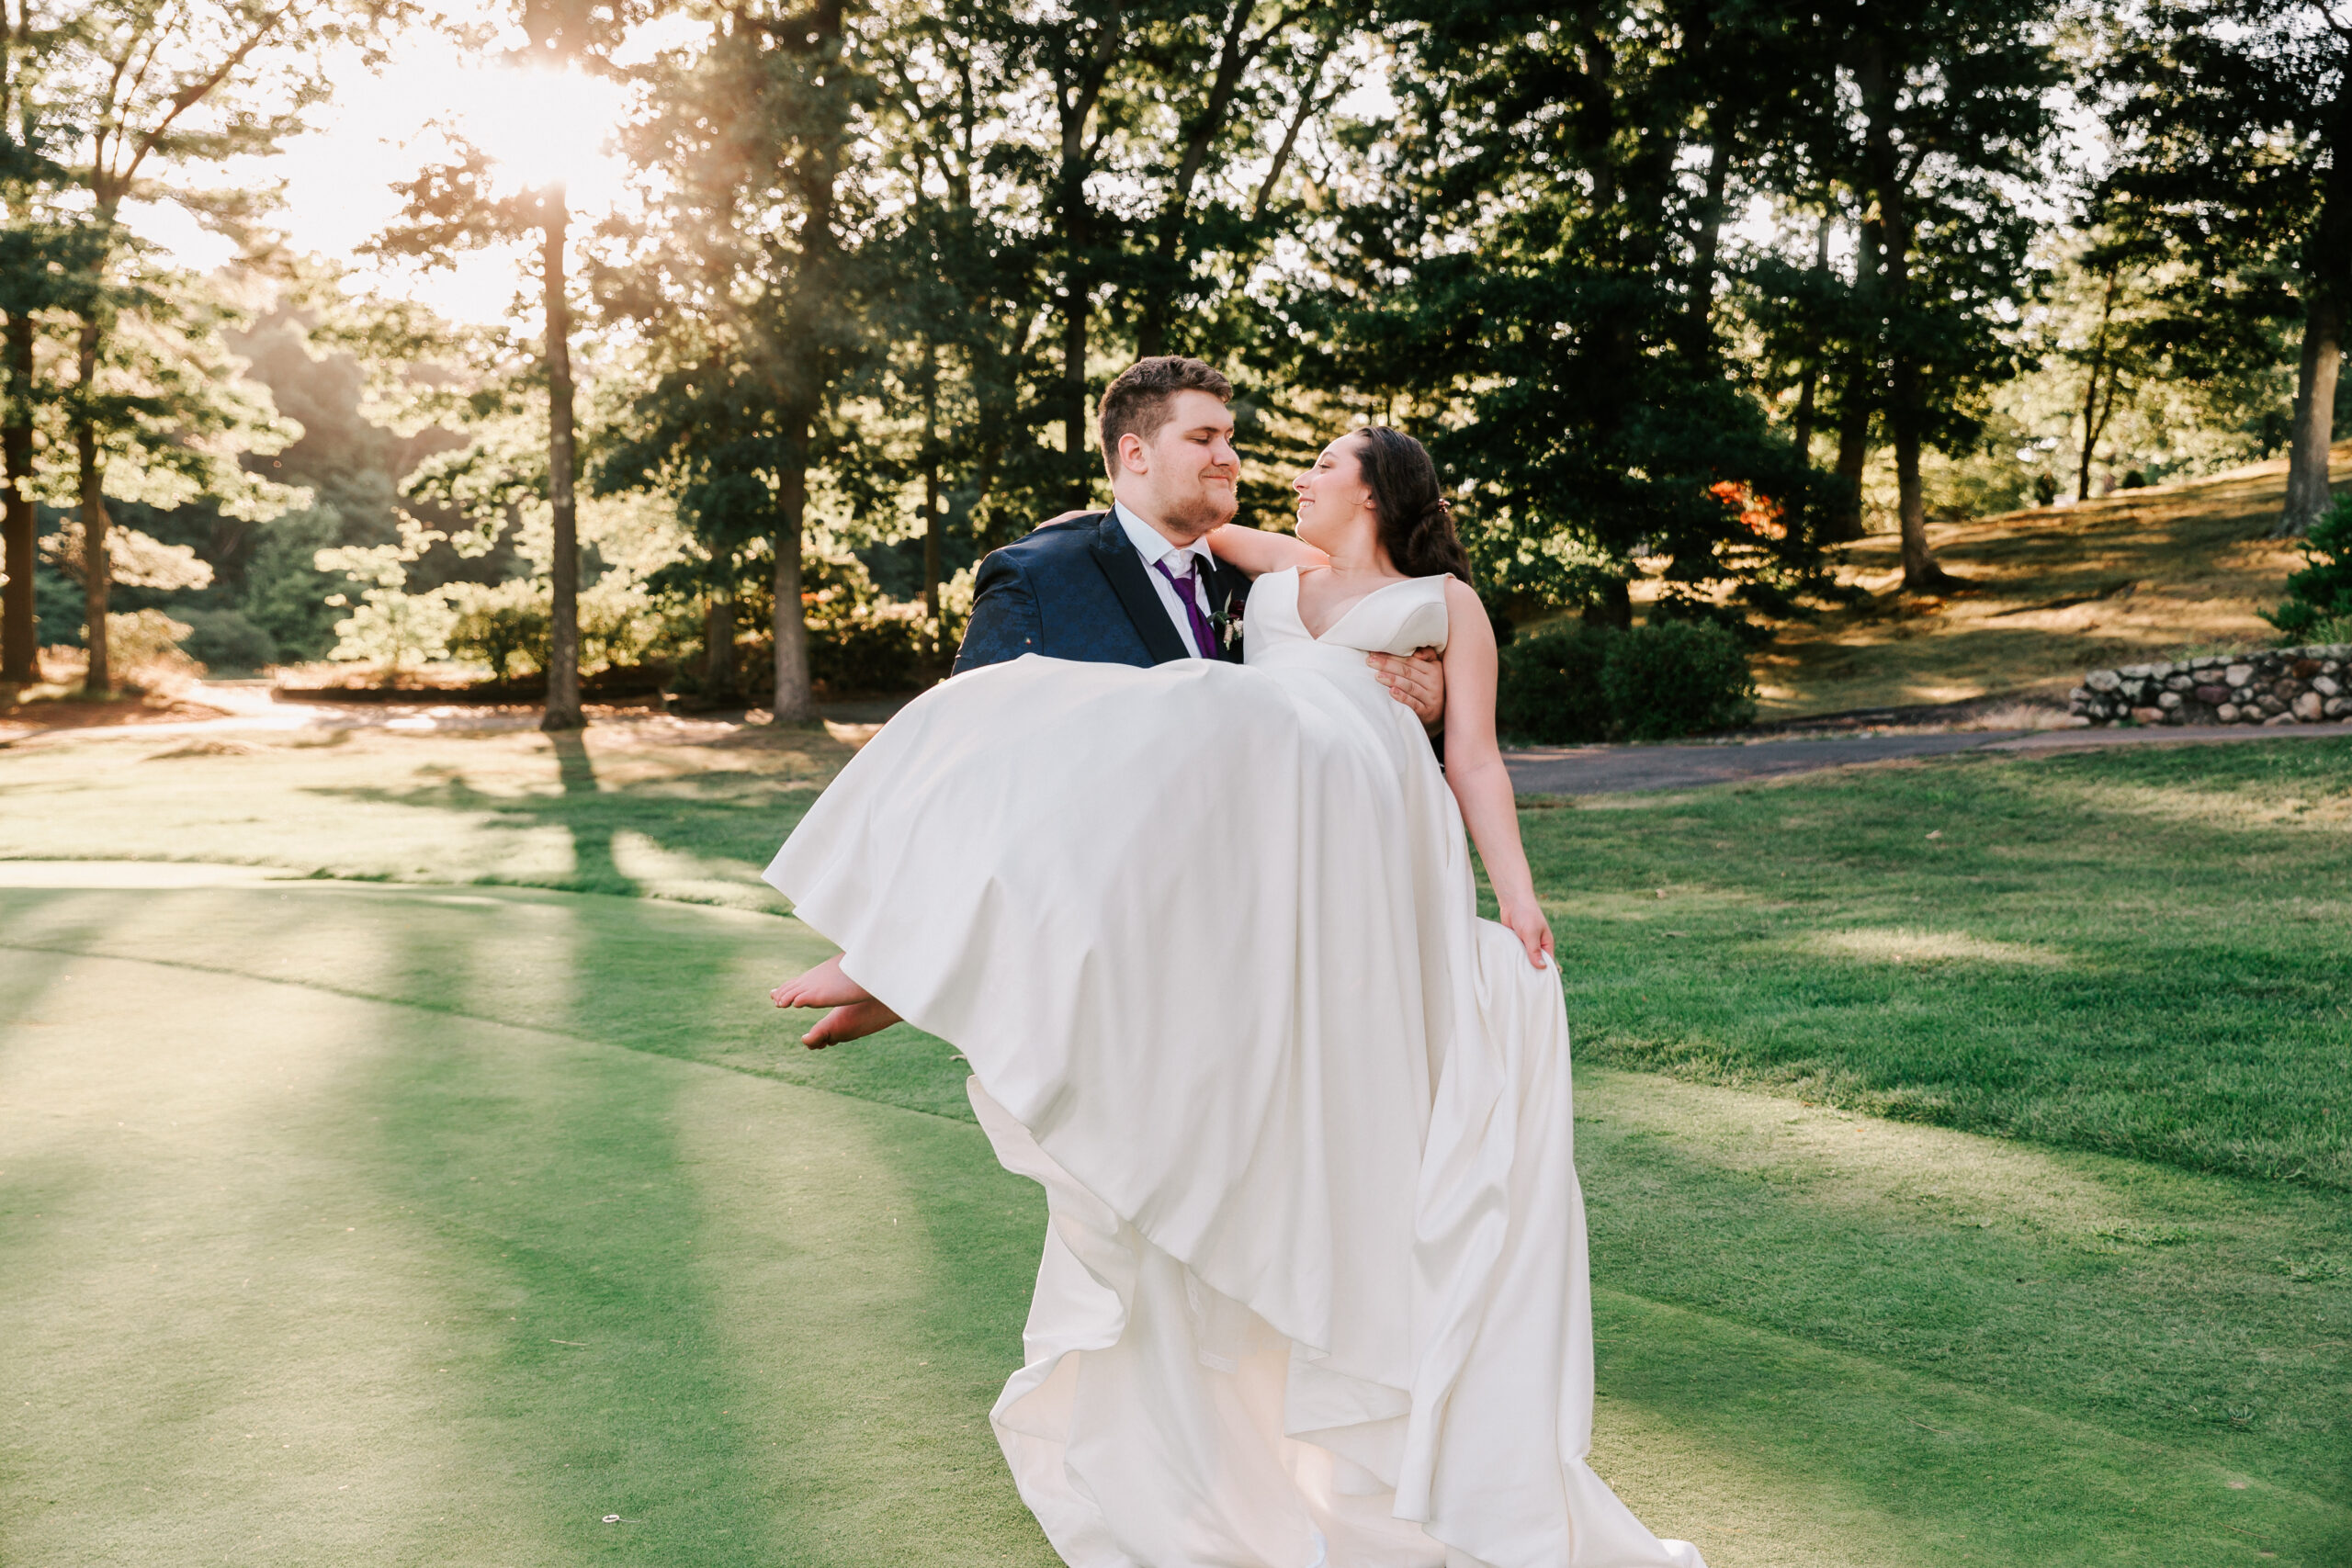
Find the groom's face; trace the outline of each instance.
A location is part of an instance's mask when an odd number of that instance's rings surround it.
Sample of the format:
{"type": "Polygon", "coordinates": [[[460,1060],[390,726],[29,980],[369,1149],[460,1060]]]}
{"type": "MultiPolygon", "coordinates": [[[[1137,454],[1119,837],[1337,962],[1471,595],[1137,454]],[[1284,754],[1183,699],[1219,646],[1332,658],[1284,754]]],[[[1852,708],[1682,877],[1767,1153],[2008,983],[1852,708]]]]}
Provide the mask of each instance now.
{"type": "Polygon", "coordinates": [[[1122,442],[1123,465],[1143,493],[1128,502],[1137,512],[1180,537],[1197,537],[1236,516],[1238,458],[1232,444],[1235,423],[1226,404],[1210,393],[1187,389],[1172,395],[1167,421],[1148,443],[1132,434],[1122,442]]]}

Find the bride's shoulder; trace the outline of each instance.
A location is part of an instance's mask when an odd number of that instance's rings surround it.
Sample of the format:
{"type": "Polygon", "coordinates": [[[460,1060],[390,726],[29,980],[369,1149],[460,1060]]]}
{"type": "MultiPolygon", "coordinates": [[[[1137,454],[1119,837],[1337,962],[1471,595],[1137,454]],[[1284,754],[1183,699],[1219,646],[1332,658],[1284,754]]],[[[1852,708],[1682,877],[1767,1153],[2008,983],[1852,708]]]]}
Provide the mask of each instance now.
{"type": "Polygon", "coordinates": [[[1446,608],[1450,635],[1457,638],[1466,631],[1475,637],[1483,633],[1487,644],[1493,644],[1492,627],[1483,603],[1475,589],[1461,580],[1449,574],[1431,580],[1442,585],[1442,599],[1446,608]]]}

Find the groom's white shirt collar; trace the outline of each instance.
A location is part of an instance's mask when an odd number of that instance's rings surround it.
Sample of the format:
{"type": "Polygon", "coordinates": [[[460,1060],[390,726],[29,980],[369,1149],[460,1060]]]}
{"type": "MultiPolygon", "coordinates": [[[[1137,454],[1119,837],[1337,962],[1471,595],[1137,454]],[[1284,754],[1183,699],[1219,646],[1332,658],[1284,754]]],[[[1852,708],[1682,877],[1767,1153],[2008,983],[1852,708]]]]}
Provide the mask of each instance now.
{"type": "Polygon", "coordinates": [[[1170,573],[1181,573],[1180,569],[1190,570],[1196,604],[1205,609],[1207,602],[1200,597],[1204,576],[1213,566],[1214,557],[1203,539],[1184,546],[1171,544],[1163,535],[1120,502],[1114,502],[1114,514],[1145,564],[1148,575],[1186,649],[1195,657],[1203,656],[1174,586],[1152,567],[1166,560],[1170,573]]]}

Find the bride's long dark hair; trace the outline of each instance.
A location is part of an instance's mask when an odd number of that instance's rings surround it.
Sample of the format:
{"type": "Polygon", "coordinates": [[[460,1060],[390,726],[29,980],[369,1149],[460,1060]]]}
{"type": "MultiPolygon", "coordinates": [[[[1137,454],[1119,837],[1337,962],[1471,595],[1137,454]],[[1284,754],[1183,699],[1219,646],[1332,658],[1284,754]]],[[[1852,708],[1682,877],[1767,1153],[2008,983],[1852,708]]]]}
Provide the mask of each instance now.
{"type": "Polygon", "coordinates": [[[1361,438],[1356,453],[1361,476],[1370,493],[1378,522],[1381,541],[1397,570],[1418,578],[1449,573],[1467,585],[1472,582],[1470,562],[1460,542],[1431,458],[1420,442],[1392,428],[1372,424],[1352,433],[1361,438]]]}

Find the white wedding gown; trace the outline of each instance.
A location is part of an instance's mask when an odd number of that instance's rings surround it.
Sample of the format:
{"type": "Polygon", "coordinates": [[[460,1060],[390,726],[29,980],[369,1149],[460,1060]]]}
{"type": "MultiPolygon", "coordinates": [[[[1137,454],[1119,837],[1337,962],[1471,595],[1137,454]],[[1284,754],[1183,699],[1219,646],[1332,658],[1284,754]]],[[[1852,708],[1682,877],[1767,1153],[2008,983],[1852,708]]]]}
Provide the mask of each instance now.
{"type": "Polygon", "coordinates": [[[1568,1034],[1556,972],[1532,967],[1514,936],[1477,918],[1460,815],[1415,718],[1373,679],[1363,655],[1444,642],[1443,577],[1393,583],[1354,604],[1318,641],[1299,620],[1295,572],[1261,577],[1247,604],[1247,665],[1192,660],[1143,669],[1026,658],[956,677],[910,705],[859,753],[799,826],[766,874],[803,920],[844,948],[850,975],[909,1021],[956,1044],[972,1065],[971,1100],[1004,1166],[1045,1185],[1051,1219],[1018,1371],[991,1415],[1020,1493],[1072,1568],[1702,1568],[1695,1548],[1654,1538],[1586,1464],[1594,1390],[1584,1214],[1573,1163],[1568,1034]]]}

